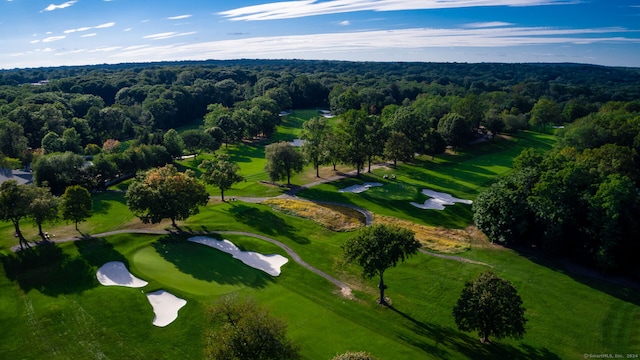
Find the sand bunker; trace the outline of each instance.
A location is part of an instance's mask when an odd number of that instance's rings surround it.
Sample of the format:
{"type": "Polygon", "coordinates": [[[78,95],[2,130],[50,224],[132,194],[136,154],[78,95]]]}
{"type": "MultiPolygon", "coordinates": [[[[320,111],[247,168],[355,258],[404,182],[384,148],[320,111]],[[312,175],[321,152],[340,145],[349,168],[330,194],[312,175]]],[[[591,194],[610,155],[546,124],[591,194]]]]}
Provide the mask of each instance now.
{"type": "Polygon", "coordinates": [[[304,140],[300,139],[295,139],[292,141],[288,143],[295,147],[299,147],[303,146],[304,142],[304,140]]]}
{"type": "Polygon", "coordinates": [[[172,322],[177,319],[179,310],[186,305],[187,301],[163,290],[158,291],[145,294],[153,308],[155,315],[153,322],[153,325],[160,327],[168,326],[172,322]]]}
{"type": "Polygon", "coordinates": [[[190,241],[206,245],[230,254],[235,258],[252,267],[265,272],[270,275],[275,276],[279,276],[281,272],[281,266],[288,262],[287,258],[278,254],[263,255],[259,253],[241,250],[234,244],[228,240],[219,240],[204,236],[198,236],[187,239],[190,241]]]}
{"type": "Polygon", "coordinates": [[[438,192],[428,189],[423,189],[422,193],[430,197],[431,198],[422,203],[411,202],[411,205],[423,209],[444,210],[446,205],[454,205],[454,203],[472,204],[472,201],[463,199],[456,198],[451,195],[446,193],[438,192]]]}
{"type": "Polygon", "coordinates": [[[122,286],[136,288],[144,287],[149,283],[136,277],[131,274],[123,263],[118,261],[114,261],[106,263],[98,269],[96,276],[98,280],[102,285],[109,286],[122,286]]]}
{"type": "Polygon", "coordinates": [[[382,186],[383,184],[382,183],[372,182],[367,182],[360,185],[356,185],[350,186],[346,188],[337,190],[340,192],[344,192],[359,193],[363,192],[367,190],[371,187],[378,186],[382,186]]]}

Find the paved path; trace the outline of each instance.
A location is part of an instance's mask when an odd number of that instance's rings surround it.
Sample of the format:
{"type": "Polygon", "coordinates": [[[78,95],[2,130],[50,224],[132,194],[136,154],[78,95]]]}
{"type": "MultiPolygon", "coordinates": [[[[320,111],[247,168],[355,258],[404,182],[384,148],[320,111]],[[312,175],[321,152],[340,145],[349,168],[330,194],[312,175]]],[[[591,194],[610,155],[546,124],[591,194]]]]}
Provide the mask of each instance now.
{"type": "MultiPolygon", "coordinates": [[[[229,234],[247,236],[263,240],[271,243],[281,248],[298,264],[324,278],[339,287],[343,296],[351,298],[351,288],[343,282],[316,268],[305,262],[295,251],[285,244],[275,239],[258,234],[240,231],[212,231],[218,234],[229,234]]],[[[371,225],[373,221],[373,216],[370,211],[361,207],[355,205],[329,201],[313,200],[298,198],[296,194],[300,191],[307,188],[353,176],[357,173],[354,170],[348,173],[340,174],[325,178],[294,188],[274,198],[293,199],[312,202],[320,204],[327,204],[343,206],[356,210],[364,215],[366,225],[371,225]]],[[[102,237],[119,234],[155,234],[159,235],[175,233],[180,233],[176,230],[157,230],[135,229],[122,229],[86,236],[89,237],[102,237]]],[[[452,260],[461,262],[477,264],[488,266],[490,265],[460,257],[435,253],[420,249],[420,252],[428,255],[452,260]]],[[[259,203],[274,197],[233,197],[233,199],[251,203],[259,203]]],[[[80,240],[87,237],[77,236],[66,238],[58,238],[51,240],[54,242],[66,242],[80,240]]],[[[372,165],[371,169],[375,169],[388,166],[387,163],[372,165]]],[[[13,252],[21,248],[19,245],[12,247],[13,252]]]]}
{"type": "MultiPolygon", "coordinates": [[[[339,280],[305,262],[295,251],[285,244],[272,238],[258,234],[241,231],[212,231],[207,233],[239,235],[257,238],[271,243],[281,248],[298,264],[324,278],[339,287],[343,296],[351,298],[351,288],[347,285],[339,280]]],[[[185,233],[174,230],[156,230],[134,229],[121,229],[87,236],[83,237],[81,236],[65,238],[58,238],[52,241],[56,243],[76,241],[88,238],[96,238],[119,234],[154,234],[159,235],[181,233],[185,233]]],[[[20,247],[19,245],[12,247],[12,251],[17,251],[20,247]]],[[[202,235],[202,233],[193,232],[192,235],[202,235]]]]}

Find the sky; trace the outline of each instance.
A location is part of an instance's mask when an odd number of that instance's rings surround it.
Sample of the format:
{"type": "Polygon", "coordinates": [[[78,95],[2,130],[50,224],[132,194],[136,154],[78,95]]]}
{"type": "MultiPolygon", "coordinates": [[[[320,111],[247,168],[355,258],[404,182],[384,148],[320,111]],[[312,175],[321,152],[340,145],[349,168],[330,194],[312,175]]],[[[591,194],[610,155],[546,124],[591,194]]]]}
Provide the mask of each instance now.
{"type": "Polygon", "coordinates": [[[293,1],[137,0],[0,0],[0,69],[163,61],[249,59],[299,59],[365,61],[476,62],[540,63],[572,62],[613,66],[640,67],[640,0],[604,0],[297,0],[293,1]]]}

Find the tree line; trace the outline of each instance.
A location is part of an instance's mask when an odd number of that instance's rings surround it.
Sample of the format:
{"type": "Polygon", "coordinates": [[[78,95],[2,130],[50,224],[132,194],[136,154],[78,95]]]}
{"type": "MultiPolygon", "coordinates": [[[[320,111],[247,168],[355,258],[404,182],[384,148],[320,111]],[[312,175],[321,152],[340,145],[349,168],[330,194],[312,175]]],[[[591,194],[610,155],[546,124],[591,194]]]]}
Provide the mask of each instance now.
{"type": "Polygon", "coordinates": [[[514,161],[512,173],[498,181],[479,195],[473,205],[474,221],[483,232],[493,241],[511,245],[531,244],[553,253],[569,255],[587,264],[593,265],[606,272],[621,272],[637,275],[638,268],[636,257],[640,250],[637,235],[640,228],[640,197],[638,189],[640,182],[639,162],[640,142],[640,109],[635,102],[616,102],[607,104],[598,111],[569,124],[560,133],[560,140],[552,151],[545,154],[536,153],[533,149],[524,150],[514,161]]]}

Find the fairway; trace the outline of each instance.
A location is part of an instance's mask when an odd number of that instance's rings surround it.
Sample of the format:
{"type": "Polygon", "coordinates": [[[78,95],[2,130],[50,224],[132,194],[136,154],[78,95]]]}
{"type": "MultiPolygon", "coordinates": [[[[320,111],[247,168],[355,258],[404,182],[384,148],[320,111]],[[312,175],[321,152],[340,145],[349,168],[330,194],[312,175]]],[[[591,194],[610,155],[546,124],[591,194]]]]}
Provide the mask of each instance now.
{"type": "MultiPolygon", "coordinates": [[[[309,203],[301,200],[274,211],[273,203],[291,201],[279,198],[264,204],[241,201],[213,201],[173,229],[167,221],[156,225],[141,224],[127,208],[123,193],[115,191],[94,194],[94,215],[79,227],[87,233],[83,240],[53,244],[45,260],[34,260],[16,276],[9,247],[15,244],[10,225],[2,223],[0,286],[0,323],[10,325],[11,335],[0,339],[0,357],[34,359],[46,358],[135,359],[202,359],[205,342],[204,334],[209,330],[208,309],[221,295],[230,294],[252,297],[286,322],[288,335],[300,348],[301,359],[327,359],[347,351],[367,351],[381,360],[426,359],[579,359],[586,353],[640,353],[640,291],[576,273],[561,259],[547,258],[533,249],[510,249],[490,244],[483,238],[469,236],[472,213],[469,202],[448,205],[442,210],[416,208],[411,202],[423,204],[428,197],[423,190],[430,189],[471,201],[497,178],[510,172],[513,158],[530,146],[542,151],[550,150],[557,138],[524,131],[517,136],[505,137],[435,157],[421,156],[408,163],[377,167],[371,172],[305,188],[296,194],[301,198],[356,205],[373,213],[375,221],[405,221],[445,229],[437,235],[453,238],[452,229],[465,239],[451,244],[453,255],[438,257],[421,252],[385,272],[386,294],[391,300],[390,308],[376,305],[378,278],[363,279],[360,267],[343,263],[341,244],[354,233],[350,230],[334,231],[313,219],[315,214],[292,211],[309,203]],[[458,332],[451,311],[465,283],[489,268],[513,283],[522,297],[528,318],[524,340],[503,339],[483,346],[475,333],[458,332]],[[227,239],[244,251],[286,256],[288,260],[277,277],[243,264],[225,252],[186,240],[190,237],[203,234],[220,240],[227,239]],[[186,301],[176,320],[161,329],[152,324],[154,313],[145,295],[162,289],[186,301]],[[99,285],[95,275],[98,267],[109,261],[122,261],[133,275],[149,283],[138,289],[99,285]],[[354,298],[343,297],[338,286],[293,260],[289,252],[256,236],[264,236],[277,240],[314,268],[350,286],[354,298]],[[345,188],[367,182],[382,184],[358,193],[338,192],[345,188]],[[123,229],[132,232],[99,236],[97,233],[123,229]],[[156,234],[134,233],[145,230],[156,234]]],[[[264,183],[264,143],[256,142],[229,146],[220,150],[238,163],[247,181],[235,185],[225,196],[263,198],[281,195],[286,189],[264,183]]],[[[317,110],[305,110],[286,117],[276,139],[288,141],[298,137],[304,121],[316,115],[317,110]]],[[[57,238],[78,236],[71,224],[61,223],[52,229],[57,238]]],[[[181,161],[179,166],[199,172],[198,163],[214,156],[207,154],[181,161]]],[[[308,167],[292,179],[297,185],[316,181],[314,170],[308,167]]],[[[36,228],[25,222],[25,235],[35,236],[36,228]]],[[[328,167],[320,172],[325,177],[336,174],[328,167]]],[[[220,192],[209,186],[209,193],[216,199],[220,192]]]]}

